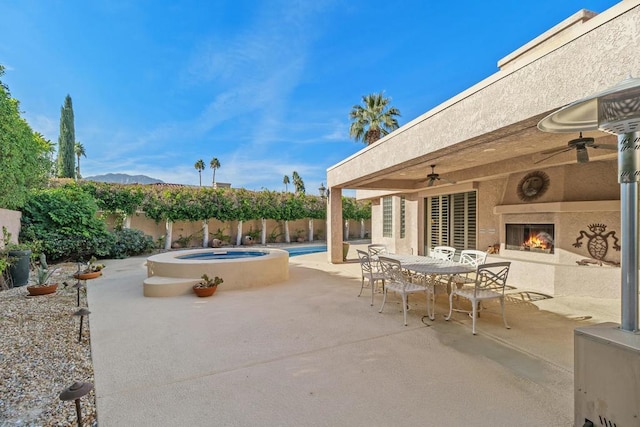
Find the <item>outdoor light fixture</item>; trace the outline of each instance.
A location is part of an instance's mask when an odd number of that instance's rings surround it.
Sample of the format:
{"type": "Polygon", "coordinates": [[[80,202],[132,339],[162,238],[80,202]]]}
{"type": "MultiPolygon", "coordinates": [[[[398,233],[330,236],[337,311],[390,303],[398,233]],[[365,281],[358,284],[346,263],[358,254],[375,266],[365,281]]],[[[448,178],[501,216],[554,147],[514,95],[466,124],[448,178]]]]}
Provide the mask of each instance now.
{"type": "Polygon", "coordinates": [[[612,88],[572,103],[542,119],[538,124],[539,129],[546,132],[569,133],[592,130],[599,130],[618,136],[618,180],[621,185],[621,233],[622,237],[621,254],[622,292],[621,329],[627,331],[638,331],[638,223],[638,181],[640,181],[640,78],[628,78],[612,88]]]}
{"type": "Polygon", "coordinates": [[[77,417],[77,421],[78,427],[82,427],[82,418],[81,413],[80,398],[84,396],[90,392],[93,388],[93,384],[89,383],[79,382],[75,382],[75,383],[61,392],[59,396],[60,400],[67,401],[74,400],[75,402],[77,417]]]}
{"type": "Polygon", "coordinates": [[[82,339],[83,319],[85,315],[89,315],[90,313],[89,309],[84,308],[80,309],[74,313],[74,316],[80,316],[80,322],[79,333],[78,342],[80,343],[82,339]]]}
{"type": "Polygon", "coordinates": [[[320,195],[320,197],[324,199],[326,196],[326,188],[322,182],[319,188],[318,188],[320,195]]]}
{"type": "Polygon", "coordinates": [[[84,287],[80,281],[81,280],[77,280],[73,287],[77,289],[77,305],[79,308],[80,304],[80,292],[83,287],[84,287]]]}

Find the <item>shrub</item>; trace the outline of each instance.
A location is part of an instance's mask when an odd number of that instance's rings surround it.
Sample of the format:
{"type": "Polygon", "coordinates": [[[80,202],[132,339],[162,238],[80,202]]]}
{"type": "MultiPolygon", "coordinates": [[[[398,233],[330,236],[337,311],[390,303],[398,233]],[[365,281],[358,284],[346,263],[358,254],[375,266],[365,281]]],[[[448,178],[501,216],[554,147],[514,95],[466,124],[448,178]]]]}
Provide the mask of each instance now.
{"type": "Polygon", "coordinates": [[[155,247],[155,243],[152,237],[143,233],[141,230],[123,229],[113,232],[114,241],[110,251],[109,256],[113,258],[125,258],[129,256],[133,256],[151,252],[155,247]]]}
{"type": "MultiPolygon", "coordinates": [[[[37,239],[40,240],[42,247],[42,252],[45,253],[48,259],[54,262],[69,260],[75,261],[88,259],[92,256],[105,257],[109,256],[110,250],[113,246],[115,238],[111,233],[106,232],[102,234],[88,237],[80,235],[67,235],[54,231],[52,232],[42,232],[38,234],[37,239]]],[[[34,228],[29,228],[20,234],[25,240],[29,240],[34,228]]]]}
{"type": "Polygon", "coordinates": [[[37,191],[30,193],[23,210],[22,225],[20,240],[24,242],[37,241],[41,243],[43,252],[53,261],[87,259],[93,255],[101,257],[108,256],[115,240],[114,236],[106,230],[104,222],[97,218],[97,206],[92,196],[75,185],[67,185],[60,188],[55,188],[37,191]]]}

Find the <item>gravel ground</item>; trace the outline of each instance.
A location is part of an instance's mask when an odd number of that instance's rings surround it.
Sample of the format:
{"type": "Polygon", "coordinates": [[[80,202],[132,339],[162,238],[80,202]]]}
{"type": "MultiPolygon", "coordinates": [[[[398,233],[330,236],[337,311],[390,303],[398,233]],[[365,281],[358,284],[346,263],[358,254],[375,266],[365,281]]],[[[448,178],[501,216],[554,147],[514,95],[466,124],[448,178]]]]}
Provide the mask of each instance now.
{"type": "MultiPolygon", "coordinates": [[[[77,306],[77,290],[72,287],[75,282],[71,275],[76,271],[76,264],[55,265],[61,268],[50,282],[61,282],[55,294],[39,296],[28,296],[26,286],[0,291],[0,426],[72,426],[78,424],[74,401],[60,401],[59,396],[62,391],[76,382],[94,383],[89,331],[89,316],[84,316],[82,342],[78,343],[80,318],[73,315],[79,308],[87,306],[85,288],[80,292],[80,307],[77,306]],[[63,286],[64,280],[69,286],[63,286]]],[[[81,398],[82,420],[85,426],[97,426],[95,395],[93,391],[81,398]]]]}

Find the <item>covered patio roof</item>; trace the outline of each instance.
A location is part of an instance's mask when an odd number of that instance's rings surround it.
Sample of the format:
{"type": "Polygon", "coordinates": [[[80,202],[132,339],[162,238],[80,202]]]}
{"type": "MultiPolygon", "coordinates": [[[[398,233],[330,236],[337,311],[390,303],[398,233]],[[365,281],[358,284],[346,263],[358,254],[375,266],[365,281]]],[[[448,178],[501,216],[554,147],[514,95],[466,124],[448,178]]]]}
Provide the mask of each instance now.
{"type": "MultiPolygon", "coordinates": [[[[384,167],[377,167],[382,161],[372,162],[368,173],[350,179],[342,183],[343,188],[363,190],[377,190],[410,192],[426,189],[428,183],[427,174],[431,172],[431,165],[436,165],[435,172],[442,177],[460,184],[467,182],[485,180],[529,170],[536,167],[543,168],[576,162],[576,151],[561,153],[545,160],[549,155],[540,154],[544,151],[559,147],[565,147],[570,139],[578,138],[578,135],[548,134],[537,130],[536,123],[546,114],[542,114],[518,123],[461,142],[451,146],[442,148],[417,157],[399,161],[384,167]],[[487,169],[492,173],[487,175],[487,169]]],[[[595,138],[597,144],[617,144],[616,137],[598,132],[585,132],[582,136],[595,138]]],[[[589,150],[590,161],[616,158],[617,152],[606,150],[589,150]]],[[[380,192],[358,191],[359,198],[376,197],[380,192]]],[[[375,147],[371,147],[371,155],[376,155],[375,147]]],[[[443,182],[436,186],[448,184],[443,182]]],[[[383,155],[382,160],[389,156],[383,155]]]]}

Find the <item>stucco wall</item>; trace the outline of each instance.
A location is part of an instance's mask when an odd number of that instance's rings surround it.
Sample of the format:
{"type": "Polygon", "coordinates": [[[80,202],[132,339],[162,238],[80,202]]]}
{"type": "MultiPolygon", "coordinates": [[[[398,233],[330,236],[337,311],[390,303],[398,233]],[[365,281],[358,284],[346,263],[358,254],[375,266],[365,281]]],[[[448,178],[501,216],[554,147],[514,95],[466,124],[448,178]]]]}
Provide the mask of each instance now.
{"type": "Polygon", "coordinates": [[[478,214],[477,223],[478,232],[477,237],[477,248],[468,248],[470,249],[487,250],[488,247],[498,244],[503,240],[503,231],[500,226],[500,218],[493,211],[495,206],[499,204],[503,198],[505,193],[505,189],[508,180],[504,179],[495,179],[488,181],[484,181],[478,184],[477,205],[477,210],[478,214]]]}
{"type": "MultiPolygon", "coordinates": [[[[4,227],[6,228],[7,232],[11,234],[11,242],[16,243],[18,242],[20,227],[21,212],[17,211],[4,209],[0,209],[0,230],[4,227]]],[[[0,248],[4,248],[4,241],[0,238],[0,248]]]]}
{"type": "MultiPolygon", "coordinates": [[[[617,163],[615,159],[609,161],[594,161],[583,164],[571,164],[558,167],[533,169],[537,171],[542,171],[548,175],[550,181],[548,190],[533,202],[539,203],[563,201],[608,200],[619,200],[620,188],[617,178],[617,163]]],[[[506,184],[504,196],[499,204],[510,205],[529,203],[518,199],[517,188],[519,183],[529,172],[510,174],[506,184]]]]}

